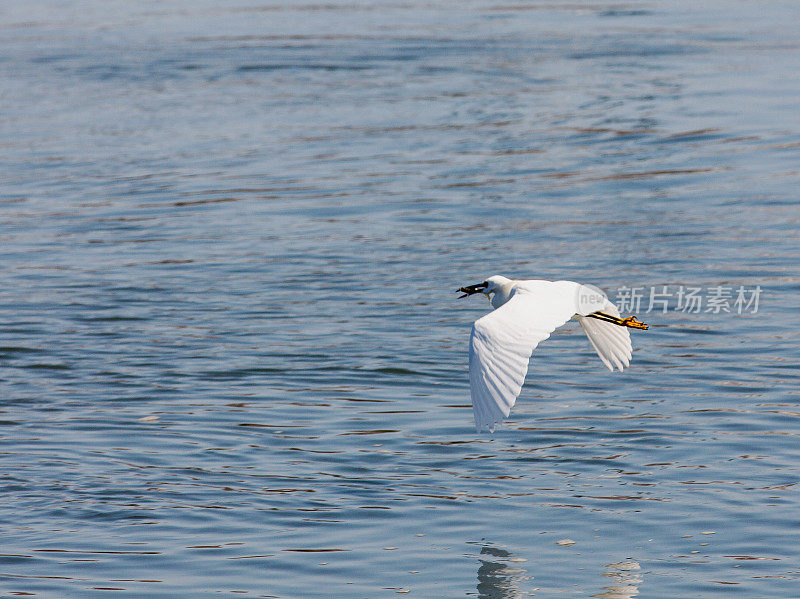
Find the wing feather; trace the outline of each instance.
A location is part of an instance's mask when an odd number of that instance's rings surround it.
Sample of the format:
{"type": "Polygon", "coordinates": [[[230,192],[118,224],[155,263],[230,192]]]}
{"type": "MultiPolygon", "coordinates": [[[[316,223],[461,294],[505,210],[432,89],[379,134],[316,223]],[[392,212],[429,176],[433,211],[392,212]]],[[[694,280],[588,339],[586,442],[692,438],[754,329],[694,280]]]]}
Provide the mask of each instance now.
{"type": "Polygon", "coordinates": [[[519,287],[504,305],[476,321],[473,326],[470,342],[470,387],[476,427],[480,431],[485,428],[491,431],[508,415],[520,392],[527,373],[529,360],[534,348],[575,314],[574,294],[576,283],[536,281],[534,286],[519,287]]]}
{"type": "MultiPolygon", "coordinates": [[[[629,366],[632,355],[632,348],[628,329],[612,323],[602,321],[597,319],[578,316],[577,318],[595,351],[606,366],[612,371],[616,368],[621,371],[625,367],[629,366]]],[[[613,316],[619,316],[618,309],[607,299],[602,311],[613,316]]]]}
{"type": "MultiPolygon", "coordinates": [[[[590,323],[584,323],[584,320],[578,319],[586,333],[591,345],[603,363],[610,371],[614,371],[615,367],[606,355],[606,352],[599,346],[593,331],[589,332],[592,328],[590,323]]],[[[584,319],[589,320],[591,319],[584,319]]]]}
{"type": "Polygon", "coordinates": [[[604,323],[606,326],[591,325],[593,334],[597,342],[597,344],[608,358],[613,362],[618,369],[622,370],[626,364],[627,358],[624,354],[624,349],[620,344],[620,340],[614,337],[614,333],[610,329],[611,326],[618,326],[608,323],[604,323]]]}

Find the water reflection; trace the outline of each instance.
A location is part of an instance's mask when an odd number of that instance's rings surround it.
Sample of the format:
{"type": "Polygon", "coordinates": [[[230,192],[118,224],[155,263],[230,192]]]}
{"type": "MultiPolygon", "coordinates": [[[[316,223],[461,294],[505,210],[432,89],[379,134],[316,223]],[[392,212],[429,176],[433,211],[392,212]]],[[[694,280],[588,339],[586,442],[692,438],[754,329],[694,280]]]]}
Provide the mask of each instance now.
{"type": "Polygon", "coordinates": [[[603,592],[591,596],[593,597],[607,599],[634,599],[638,594],[642,578],[639,572],[641,568],[638,562],[629,559],[624,561],[605,565],[606,571],[602,574],[611,579],[612,585],[602,587],[603,592]]]}
{"type": "Polygon", "coordinates": [[[523,595],[518,586],[521,576],[525,574],[526,570],[508,564],[509,561],[517,559],[524,561],[520,558],[514,558],[513,554],[501,548],[484,545],[479,553],[485,558],[479,558],[480,564],[477,572],[478,582],[477,587],[479,599],[520,599],[523,595]]]}
{"type": "MultiPolygon", "coordinates": [[[[526,570],[517,565],[527,560],[515,556],[510,551],[493,545],[482,545],[478,559],[480,563],[477,573],[477,589],[479,599],[520,599],[529,595],[530,589],[520,589],[521,584],[535,577],[526,574],[526,570]]],[[[607,584],[601,587],[601,592],[590,597],[606,599],[635,599],[639,593],[639,587],[642,582],[641,567],[637,561],[629,558],[623,561],[605,564],[602,576],[607,579],[607,584]]]]}

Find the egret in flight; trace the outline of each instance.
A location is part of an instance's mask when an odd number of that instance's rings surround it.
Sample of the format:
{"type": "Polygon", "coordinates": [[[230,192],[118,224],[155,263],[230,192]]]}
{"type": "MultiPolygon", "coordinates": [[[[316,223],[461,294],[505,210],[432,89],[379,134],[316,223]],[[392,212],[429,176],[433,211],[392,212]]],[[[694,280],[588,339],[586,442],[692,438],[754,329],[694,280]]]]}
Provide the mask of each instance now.
{"type": "Polygon", "coordinates": [[[616,307],[596,288],[569,281],[513,280],[496,274],[481,283],[458,288],[464,297],[480,293],[485,294],[495,310],[474,322],[470,339],[469,354],[470,389],[476,427],[479,432],[486,427],[490,432],[507,417],[521,390],[533,349],[556,329],[573,317],[577,319],[603,363],[612,371],[616,368],[620,370],[629,365],[632,351],[628,328],[647,329],[647,325],[636,320],[633,316],[622,318],[616,307]]]}

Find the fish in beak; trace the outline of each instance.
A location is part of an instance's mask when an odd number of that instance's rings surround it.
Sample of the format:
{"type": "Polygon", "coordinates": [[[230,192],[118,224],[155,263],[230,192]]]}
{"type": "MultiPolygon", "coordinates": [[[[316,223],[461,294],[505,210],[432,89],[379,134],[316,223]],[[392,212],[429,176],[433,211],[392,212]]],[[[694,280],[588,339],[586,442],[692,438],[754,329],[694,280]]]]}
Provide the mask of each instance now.
{"type": "Polygon", "coordinates": [[[484,293],[488,286],[488,282],[482,282],[482,283],[471,285],[465,286],[458,289],[456,291],[465,294],[460,296],[459,295],[459,299],[478,293],[484,293]]]}

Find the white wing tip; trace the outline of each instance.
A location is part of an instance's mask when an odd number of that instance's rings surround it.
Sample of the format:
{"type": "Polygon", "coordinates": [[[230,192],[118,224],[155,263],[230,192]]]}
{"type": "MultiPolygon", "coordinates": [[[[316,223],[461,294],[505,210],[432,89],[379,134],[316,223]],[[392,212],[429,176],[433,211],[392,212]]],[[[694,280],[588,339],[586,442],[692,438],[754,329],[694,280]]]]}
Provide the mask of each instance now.
{"type": "Polygon", "coordinates": [[[476,424],[476,433],[481,434],[485,428],[491,435],[495,432],[496,424],[498,424],[499,423],[495,423],[491,425],[487,424],[476,424]]]}
{"type": "Polygon", "coordinates": [[[476,414],[475,422],[476,432],[479,434],[486,430],[490,433],[494,433],[495,429],[497,425],[502,424],[502,421],[488,420],[479,419],[476,414]]]}

